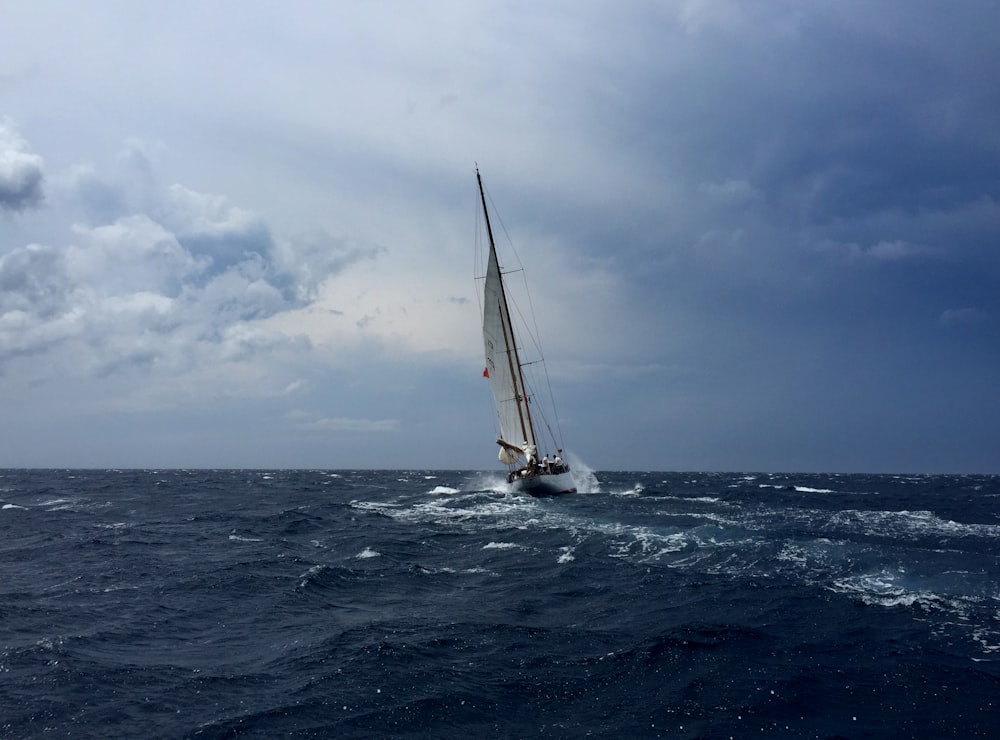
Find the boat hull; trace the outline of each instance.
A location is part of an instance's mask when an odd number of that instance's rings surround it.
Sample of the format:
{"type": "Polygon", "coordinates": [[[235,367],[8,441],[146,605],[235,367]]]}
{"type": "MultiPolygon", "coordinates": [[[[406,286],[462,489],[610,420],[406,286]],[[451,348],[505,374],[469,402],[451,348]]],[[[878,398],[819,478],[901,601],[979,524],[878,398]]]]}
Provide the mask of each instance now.
{"type": "Polygon", "coordinates": [[[511,488],[514,492],[527,494],[536,497],[552,496],[576,492],[577,488],[571,472],[567,471],[562,473],[552,474],[538,474],[523,478],[518,478],[511,482],[511,488]]]}

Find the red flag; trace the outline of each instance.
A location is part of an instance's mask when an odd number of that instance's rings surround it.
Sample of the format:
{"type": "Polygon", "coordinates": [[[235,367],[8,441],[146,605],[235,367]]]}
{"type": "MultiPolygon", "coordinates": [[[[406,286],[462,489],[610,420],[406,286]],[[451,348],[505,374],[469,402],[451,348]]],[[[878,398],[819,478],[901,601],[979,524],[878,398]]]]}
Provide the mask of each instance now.
{"type": "Polygon", "coordinates": [[[483,377],[489,378],[490,377],[489,375],[488,368],[484,368],[483,375],[483,377]]]}

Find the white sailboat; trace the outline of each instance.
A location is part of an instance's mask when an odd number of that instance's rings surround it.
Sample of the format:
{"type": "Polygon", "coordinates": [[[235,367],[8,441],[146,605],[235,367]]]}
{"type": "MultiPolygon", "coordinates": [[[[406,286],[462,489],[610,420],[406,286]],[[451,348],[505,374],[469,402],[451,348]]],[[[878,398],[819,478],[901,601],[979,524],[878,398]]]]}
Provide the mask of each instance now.
{"type": "Polygon", "coordinates": [[[576,486],[568,464],[563,457],[563,451],[550,426],[544,425],[551,438],[549,452],[539,458],[539,439],[536,435],[536,421],[533,417],[534,397],[526,382],[519,346],[516,341],[503,276],[498,259],[481,178],[477,167],[476,173],[489,247],[483,294],[483,331],[486,367],[483,373],[489,380],[496,407],[500,434],[496,441],[500,448],[498,458],[508,467],[507,479],[513,490],[536,496],[543,496],[576,492],[576,486]],[[553,448],[556,453],[549,457],[553,448]]]}

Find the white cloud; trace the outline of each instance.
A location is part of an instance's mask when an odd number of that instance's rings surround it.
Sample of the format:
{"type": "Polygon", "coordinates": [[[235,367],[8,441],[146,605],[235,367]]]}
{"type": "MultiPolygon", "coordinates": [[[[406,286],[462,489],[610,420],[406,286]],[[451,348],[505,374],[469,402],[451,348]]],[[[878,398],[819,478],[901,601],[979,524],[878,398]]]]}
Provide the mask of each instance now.
{"type": "Polygon", "coordinates": [[[44,181],[43,160],[41,156],[31,152],[26,141],[20,136],[13,122],[8,118],[2,118],[0,122],[0,211],[19,211],[40,205],[44,197],[44,181]]]}
{"type": "Polygon", "coordinates": [[[210,262],[205,258],[197,258],[181,245],[174,234],[145,215],[135,215],[122,218],[111,224],[95,227],[75,226],[74,230],[83,245],[71,245],[65,251],[64,263],[68,279],[74,284],[104,295],[116,295],[143,290],[176,295],[182,283],[206,269],[210,262]]]}
{"type": "Polygon", "coordinates": [[[301,429],[317,432],[346,432],[379,433],[396,431],[399,426],[399,421],[394,419],[383,419],[377,420],[358,418],[334,417],[317,417],[301,411],[289,412],[286,418],[290,424],[301,429]]]}
{"type": "Polygon", "coordinates": [[[31,244],[0,254],[0,373],[28,376],[37,388],[76,382],[91,388],[76,399],[97,409],[137,412],[202,404],[214,397],[276,398],[311,387],[300,375],[313,347],[294,323],[282,332],[263,321],[308,305],[322,283],[333,274],[379,254],[378,248],[354,246],[315,229],[309,238],[274,237],[263,217],[234,205],[225,196],[202,193],[180,185],[160,187],[157,166],[137,142],[131,142],[125,162],[136,173],[117,180],[92,167],[73,165],[70,176],[60,177],[60,197],[49,209],[46,231],[66,240],[61,244],[31,244]],[[76,222],[57,230],[58,203],[73,203],[76,222]],[[115,393],[96,392],[93,382],[115,383],[115,393]],[[139,179],[142,187],[130,191],[127,183],[139,179]]]}

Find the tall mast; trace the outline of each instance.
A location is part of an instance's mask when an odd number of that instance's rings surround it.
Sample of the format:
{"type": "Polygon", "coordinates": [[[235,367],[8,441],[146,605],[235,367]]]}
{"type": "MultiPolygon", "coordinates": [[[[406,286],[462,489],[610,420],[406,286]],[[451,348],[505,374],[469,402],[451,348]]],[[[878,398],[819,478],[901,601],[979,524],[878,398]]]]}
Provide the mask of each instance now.
{"type": "Polygon", "coordinates": [[[514,337],[506,295],[495,247],[481,176],[477,167],[476,173],[490,247],[491,259],[498,263],[497,275],[500,288],[501,312],[503,318],[501,325],[503,329],[505,342],[508,349],[507,355],[512,378],[514,382],[514,393],[524,440],[535,444],[535,438],[523,375],[516,342],[514,337]]]}

